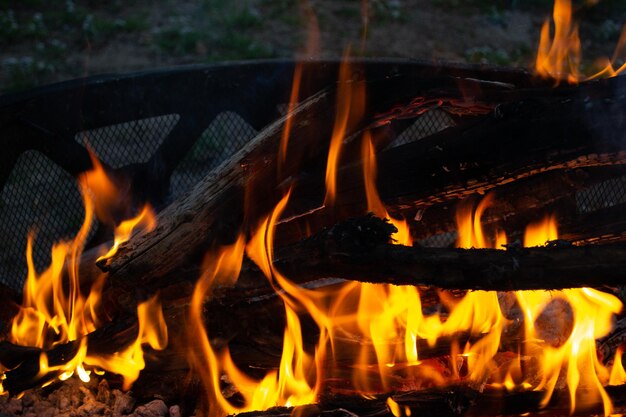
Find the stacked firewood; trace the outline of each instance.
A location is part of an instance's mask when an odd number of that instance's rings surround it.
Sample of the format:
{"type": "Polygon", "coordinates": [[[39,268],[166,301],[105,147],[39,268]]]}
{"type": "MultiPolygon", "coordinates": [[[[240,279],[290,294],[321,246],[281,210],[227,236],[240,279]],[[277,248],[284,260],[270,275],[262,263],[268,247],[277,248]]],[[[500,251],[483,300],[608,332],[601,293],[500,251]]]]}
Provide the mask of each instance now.
{"type": "MultiPolygon", "coordinates": [[[[250,233],[288,190],[292,191],[288,206],[276,229],[275,267],[296,284],[305,284],[328,278],[421,286],[425,307],[438,302],[433,287],[452,291],[554,289],[584,286],[615,289],[624,282],[626,247],[618,242],[626,236],[626,216],[615,208],[596,213],[578,213],[575,194],[580,190],[626,174],[626,82],[620,77],[558,88],[525,75],[486,71],[482,80],[474,70],[433,68],[418,77],[411,73],[378,80],[351,79],[345,82],[367,89],[367,101],[362,119],[349,122],[337,175],[338,196],[333,206],[324,206],[326,158],[335,115],[337,87],[331,86],[300,102],[290,113],[268,126],[235,155],[210,174],[189,193],[159,213],[155,231],[133,237],[112,257],[95,265],[94,255],[86,252],[82,264],[87,282],[102,270],[109,274],[103,305],[112,321],[88,336],[88,348],[102,353],[118,351],[137,330],[132,310],[138,301],[159,291],[173,343],[165,352],[151,352],[148,364],[133,391],[142,397],[191,395],[194,385],[184,356],[183,325],[195,281],[200,275],[203,254],[209,249],[234,242],[239,233],[250,233]],[[506,250],[411,247],[391,244],[392,225],[367,214],[359,140],[365,131],[370,132],[377,150],[378,168],[377,187],[391,216],[407,219],[416,240],[455,230],[453,208],[460,200],[493,191],[504,204],[494,206],[485,220],[513,234],[547,211],[560,213],[563,240],[543,247],[527,248],[512,244],[506,250]],[[435,109],[447,112],[458,124],[409,144],[390,146],[395,138],[424,112],[435,109]],[[287,120],[292,123],[286,159],[279,159],[278,151],[287,120]],[[612,244],[590,246],[584,243],[601,241],[612,244]]],[[[229,340],[232,354],[241,363],[266,369],[279,365],[282,304],[255,263],[245,259],[238,282],[232,287],[216,289],[205,305],[205,315],[212,318],[210,334],[218,340],[229,340]]],[[[317,415],[389,415],[387,397],[421,415],[499,414],[538,413],[543,393],[536,391],[504,394],[459,386],[442,389],[388,394],[368,400],[329,393],[307,411],[317,415]]],[[[13,395],[46,382],[38,378],[40,350],[20,347],[4,342],[0,347],[0,363],[8,369],[3,386],[13,395]]],[[[555,392],[547,410],[554,415],[569,411],[568,390],[555,392]]],[[[74,341],[47,351],[50,362],[66,360],[78,344],[74,341]]],[[[621,386],[607,389],[617,410],[626,407],[626,389],[621,386]]],[[[430,348],[424,340],[419,350],[421,357],[442,356],[442,347],[430,348]]],[[[275,416],[291,414],[290,410],[274,409],[262,414],[275,416]]],[[[605,342],[607,358],[619,342],[605,342]]],[[[470,339],[471,335],[457,335],[457,340],[470,339]]]]}

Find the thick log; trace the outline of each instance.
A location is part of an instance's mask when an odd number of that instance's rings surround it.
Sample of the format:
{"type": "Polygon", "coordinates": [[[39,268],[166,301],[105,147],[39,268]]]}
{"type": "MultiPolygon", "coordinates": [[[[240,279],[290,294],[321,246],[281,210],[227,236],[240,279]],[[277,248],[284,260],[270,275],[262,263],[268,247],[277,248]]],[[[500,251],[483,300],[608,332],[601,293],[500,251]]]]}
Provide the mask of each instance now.
{"type": "MultiPolygon", "coordinates": [[[[527,92],[526,96],[514,102],[503,102],[490,115],[450,128],[418,141],[386,150],[378,155],[378,169],[377,186],[383,201],[392,215],[409,219],[420,219],[425,211],[478,194],[482,195],[522,180],[553,172],[626,165],[626,148],[624,108],[626,104],[625,79],[613,79],[597,83],[591,83],[572,89],[527,92]]],[[[300,213],[288,212],[294,221],[284,223],[281,228],[286,243],[296,241],[303,229],[319,230],[340,220],[336,211],[318,210],[321,196],[324,192],[323,175],[307,173],[306,178],[302,178],[292,196],[300,213]]],[[[338,172],[338,200],[343,218],[362,215],[366,209],[363,181],[363,164],[359,162],[342,167],[338,172]]],[[[417,226],[415,238],[426,238],[426,233],[417,226]]],[[[572,192],[572,187],[558,191],[557,196],[572,192]]],[[[591,181],[581,181],[583,186],[591,181]]]]}
{"type": "MultiPolygon", "coordinates": [[[[178,267],[189,262],[197,262],[199,257],[215,240],[232,241],[244,222],[244,205],[247,197],[253,198],[255,209],[261,212],[268,210],[275,202],[270,193],[266,199],[245,196],[246,184],[251,188],[258,184],[264,190],[263,180],[268,180],[269,174],[276,175],[276,164],[268,163],[268,156],[276,153],[287,118],[283,117],[265,129],[239,152],[206,178],[189,194],[177,203],[168,207],[159,214],[157,228],[151,233],[135,237],[121,248],[116,256],[98,265],[109,272],[110,279],[117,285],[137,288],[151,280],[154,289],[162,285],[153,282],[178,267]]],[[[303,131],[312,120],[320,120],[323,126],[327,125],[330,117],[328,109],[332,107],[332,92],[322,91],[296,107],[290,117],[294,119],[292,127],[294,136],[305,135],[303,131]]],[[[253,195],[257,195],[258,190],[254,190],[253,195]]]]}
{"type": "MultiPolygon", "coordinates": [[[[244,230],[255,227],[258,219],[269,211],[296,179],[310,172],[324,172],[327,152],[335,118],[335,89],[327,89],[315,95],[296,106],[292,113],[271,124],[239,152],[208,176],[189,194],[160,213],[157,229],[143,236],[135,236],[110,260],[99,265],[110,272],[111,279],[122,285],[126,282],[131,287],[157,288],[169,279],[174,270],[191,262],[198,262],[204,251],[213,245],[230,243],[242,226],[244,230]],[[286,160],[280,163],[277,156],[282,134],[289,118],[293,121],[286,160]]],[[[409,113],[418,113],[434,105],[424,104],[422,97],[438,103],[449,111],[466,113],[473,116],[484,114],[501,102],[521,96],[512,85],[470,78],[460,79],[444,72],[421,79],[405,74],[372,81],[359,79],[358,74],[346,83],[356,90],[367,86],[367,103],[364,107],[362,118],[350,119],[345,134],[349,139],[346,144],[344,162],[354,161],[359,145],[354,134],[374,120],[373,115],[381,115],[374,123],[385,133],[376,135],[381,145],[390,139],[390,132],[395,132],[388,119],[408,116],[401,112],[384,113],[395,106],[406,104],[409,113]],[[479,103],[469,96],[467,102],[460,98],[468,91],[476,91],[485,100],[479,103]]],[[[406,121],[399,120],[398,125],[405,127],[406,121]]]]}
{"type": "MultiPolygon", "coordinates": [[[[398,412],[402,415],[414,415],[431,417],[523,415],[538,416],[555,416],[570,415],[570,397],[568,389],[555,389],[547,406],[542,407],[541,402],[545,395],[544,391],[508,391],[488,387],[480,390],[463,385],[417,391],[411,391],[364,397],[358,394],[350,395],[323,395],[318,404],[293,408],[279,407],[264,411],[243,413],[238,415],[248,417],[280,417],[300,413],[308,417],[320,416],[397,417],[388,404],[389,398],[398,405],[398,412]]],[[[623,413],[626,409],[626,385],[605,387],[613,403],[614,413],[623,413]]],[[[603,414],[603,405],[596,402],[574,412],[574,415],[589,416],[603,414]]],[[[591,394],[579,389],[577,396],[582,399],[591,394]]]]}
{"type": "Polygon", "coordinates": [[[344,278],[363,282],[386,283],[398,285],[419,285],[450,289],[484,290],[501,291],[547,289],[557,289],[589,286],[593,287],[622,285],[625,280],[623,272],[626,265],[626,245],[575,246],[563,241],[554,242],[544,247],[523,248],[519,247],[510,247],[506,250],[407,247],[388,243],[389,234],[396,228],[373,217],[366,217],[341,223],[305,241],[282,249],[277,255],[275,266],[286,276],[296,282],[300,283],[323,277],[344,278]]]}

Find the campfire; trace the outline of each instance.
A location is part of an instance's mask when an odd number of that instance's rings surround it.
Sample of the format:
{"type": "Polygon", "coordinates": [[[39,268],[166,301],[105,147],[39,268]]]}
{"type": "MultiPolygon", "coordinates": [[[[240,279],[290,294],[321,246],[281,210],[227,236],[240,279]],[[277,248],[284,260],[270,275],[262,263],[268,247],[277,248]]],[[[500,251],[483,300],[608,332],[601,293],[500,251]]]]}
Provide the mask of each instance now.
{"type": "Polygon", "coordinates": [[[159,211],[133,194],[142,183],[100,161],[96,151],[88,147],[90,169],[76,176],[84,207],[83,225],[74,237],[54,243],[48,268],[38,269],[32,254],[38,231],[29,234],[25,255],[28,269],[20,306],[14,307],[0,347],[1,394],[17,398],[36,389],[102,382],[145,399],[162,398],[183,405],[183,413],[219,417],[243,413],[255,416],[320,415],[372,416],[473,415],[611,415],[626,412],[626,374],[622,360],[625,322],[622,316],[626,229],[620,206],[591,209],[581,200],[587,191],[623,179],[626,160],[624,82],[617,61],[604,62],[598,72],[588,76],[579,69],[580,42],[568,0],[556,0],[553,21],[543,25],[534,75],[507,70],[420,65],[383,71],[346,55],[337,70],[337,82],[304,94],[316,82],[315,65],[297,62],[284,112],[186,194],[159,211]],[[442,128],[408,140],[403,134],[415,121],[439,113],[448,121],[442,128]],[[95,220],[111,233],[105,244],[90,245],[95,220]]]}

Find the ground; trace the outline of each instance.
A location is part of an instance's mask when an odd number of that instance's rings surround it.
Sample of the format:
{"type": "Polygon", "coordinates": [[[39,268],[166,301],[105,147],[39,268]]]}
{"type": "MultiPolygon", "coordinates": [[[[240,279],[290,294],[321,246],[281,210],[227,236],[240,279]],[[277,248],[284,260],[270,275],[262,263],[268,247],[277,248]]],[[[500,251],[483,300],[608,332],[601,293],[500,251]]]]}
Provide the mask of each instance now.
{"type": "MultiPolygon", "coordinates": [[[[185,64],[247,59],[290,57],[297,55],[337,57],[351,44],[351,55],[399,57],[458,62],[478,62],[506,66],[528,67],[532,65],[542,22],[551,15],[552,0],[194,0],[114,0],[105,2],[66,0],[0,0],[0,92],[23,90],[38,85],[88,75],[116,72],[126,72],[185,64]]],[[[583,51],[590,64],[595,56],[612,55],[626,17],[626,1],[615,0],[576,0],[577,15],[582,22],[583,51]]]]}

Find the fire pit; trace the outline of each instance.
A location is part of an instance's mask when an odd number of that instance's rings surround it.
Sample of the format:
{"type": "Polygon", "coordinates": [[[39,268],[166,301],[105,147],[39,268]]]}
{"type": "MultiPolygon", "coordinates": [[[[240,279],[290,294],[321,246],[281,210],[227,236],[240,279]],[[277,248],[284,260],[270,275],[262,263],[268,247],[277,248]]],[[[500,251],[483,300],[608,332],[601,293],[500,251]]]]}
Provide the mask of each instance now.
{"type": "Polygon", "coordinates": [[[44,405],[70,398],[63,411],[93,415],[226,415],[246,413],[256,416],[311,415],[384,416],[614,414],[626,410],[626,373],[622,365],[625,247],[626,82],[623,77],[588,79],[559,67],[573,51],[543,42],[539,50],[538,75],[516,70],[434,64],[401,60],[275,61],[230,64],[80,80],[0,98],[3,184],[2,231],[8,246],[1,264],[3,311],[0,353],[4,413],[54,414],[44,405]]]}

